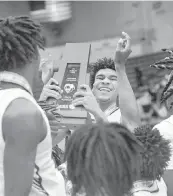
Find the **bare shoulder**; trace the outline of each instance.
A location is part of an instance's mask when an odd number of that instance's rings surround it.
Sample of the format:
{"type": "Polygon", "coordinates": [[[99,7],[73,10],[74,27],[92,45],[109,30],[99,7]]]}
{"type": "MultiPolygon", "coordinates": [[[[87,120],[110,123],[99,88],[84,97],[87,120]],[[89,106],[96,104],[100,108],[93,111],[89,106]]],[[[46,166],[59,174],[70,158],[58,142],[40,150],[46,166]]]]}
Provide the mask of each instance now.
{"type": "Polygon", "coordinates": [[[2,126],[3,135],[5,140],[10,137],[11,138],[12,137],[17,141],[19,136],[20,140],[21,139],[34,142],[37,143],[41,142],[45,137],[47,133],[47,132],[44,120],[41,113],[35,105],[35,104],[28,100],[23,98],[18,98],[11,103],[7,109],[3,117],[2,126]]]}

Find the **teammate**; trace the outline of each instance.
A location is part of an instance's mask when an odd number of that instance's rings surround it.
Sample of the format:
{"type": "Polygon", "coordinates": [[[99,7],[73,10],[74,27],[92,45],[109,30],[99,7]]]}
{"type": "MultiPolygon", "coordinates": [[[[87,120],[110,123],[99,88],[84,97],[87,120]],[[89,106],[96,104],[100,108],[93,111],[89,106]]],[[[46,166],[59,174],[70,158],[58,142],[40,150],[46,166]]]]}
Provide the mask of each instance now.
{"type": "Polygon", "coordinates": [[[44,43],[41,34],[41,27],[33,21],[27,16],[23,16],[19,17],[11,17],[0,20],[0,89],[0,124],[1,122],[0,134],[0,195],[9,196],[50,196],[65,195],[64,180],[61,174],[56,169],[52,157],[52,143],[50,127],[46,116],[33,97],[32,90],[34,83],[34,79],[38,72],[39,65],[40,61],[39,48],[44,48],[44,43]]]}

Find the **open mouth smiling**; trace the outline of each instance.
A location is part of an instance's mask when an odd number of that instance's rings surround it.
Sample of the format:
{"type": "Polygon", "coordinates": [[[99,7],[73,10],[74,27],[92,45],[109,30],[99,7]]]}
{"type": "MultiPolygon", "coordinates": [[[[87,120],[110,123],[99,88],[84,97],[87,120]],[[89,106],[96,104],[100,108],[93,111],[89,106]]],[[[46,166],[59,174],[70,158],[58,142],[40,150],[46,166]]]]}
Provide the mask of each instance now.
{"type": "Polygon", "coordinates": [[[113,91],[109,88],[105,87],[101,87],[100,89],[99,87],[99,91],[104,92],[109,92],[113,91]]]}

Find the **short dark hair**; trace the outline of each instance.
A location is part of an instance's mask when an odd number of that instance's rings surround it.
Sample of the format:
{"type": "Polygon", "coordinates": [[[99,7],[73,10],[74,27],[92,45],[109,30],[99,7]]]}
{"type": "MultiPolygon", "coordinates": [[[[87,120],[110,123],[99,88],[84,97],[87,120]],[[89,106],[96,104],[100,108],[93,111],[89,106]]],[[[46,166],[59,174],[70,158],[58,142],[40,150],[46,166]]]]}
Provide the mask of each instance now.
{"type": "Polygon", "coordinates": [[[22,67],[33,60],[33,58],[38,58],[38,47],[42,49],[44,49],[44,40],[41,34],[41,26],[32,20],[27,16],[20,16],[18,17],[9,17],[4,19],[0,19],[0,70],[2,71],[6,70],[7,71],[16,68],[22,67]]]}
{"type": "Polygon", "coordinates": [[[67,162],[67,169],[68,179],[72,182],[73,186],[73,195],[79,193],[84,190],[87,196],[100,194],[103,195],[115,196],[115,192],[118,196],[122,196],[129,191],[133,183],[139,169],[137,169],[137,157],[139,153],[141,146],[134,135],[122,125],[113,123],[105,124],[101,122],[99,124],[82,126],[79,130],[75,131],[67,143],[65,154],[65,159],[67,162]]]}
{"type": "Polygon", "coordinates": [[[95,76],[99,70],[108,68],[113,70],[117,70],[115,68],[115,64],[112,58],[108,58],[104,57],[106,58],[99,59],[94,63],[90,65],[91,70],[90,73],[90,87],[93,88],[93,85],[95,81],[95,76]]]}

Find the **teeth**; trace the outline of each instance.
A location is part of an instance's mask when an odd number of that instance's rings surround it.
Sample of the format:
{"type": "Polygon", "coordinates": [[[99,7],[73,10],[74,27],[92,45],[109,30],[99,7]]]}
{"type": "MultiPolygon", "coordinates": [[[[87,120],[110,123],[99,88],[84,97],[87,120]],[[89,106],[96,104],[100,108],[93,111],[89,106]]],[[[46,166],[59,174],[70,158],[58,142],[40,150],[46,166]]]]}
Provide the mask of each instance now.
{"type": "Polygon", "coordinates": [[[100,91],[104,90],[102,91],[108,91],[109,93],[110,89],[106,88],[100,88],[100,91]]]}

